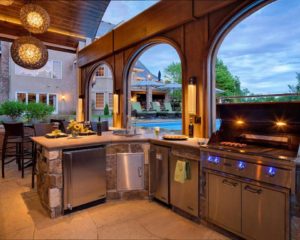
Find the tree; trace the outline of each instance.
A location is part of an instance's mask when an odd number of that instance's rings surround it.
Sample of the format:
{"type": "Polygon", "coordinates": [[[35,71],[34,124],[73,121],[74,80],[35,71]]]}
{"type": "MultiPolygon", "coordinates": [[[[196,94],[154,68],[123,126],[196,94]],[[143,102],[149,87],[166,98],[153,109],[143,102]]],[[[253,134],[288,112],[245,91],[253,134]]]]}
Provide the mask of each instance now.
{"type": "Polygon", "coordinates": [[[180,62],[174,63],[176,62],[173,62],[164,69],[165,75],[165,80],[176,83],[182,83],[182,73],[181,64],[180,62]]]}
{"type": "Polygon", "coordinates": [[[237,76],[233,76],[231,72],[229,71],[227,66],[224,64],[222,60],[218,59],[217,58],[216,65],[216,87],[224,91],[224,92],[219,95],[228,96],[245,96],[250,94],[250,92],[247,88],[241,89],[241,84],[239,79],[237,76]]]}
{"type": "Polygon", "coordinates": [[[288,85],[288,87],[291,93],[300,93],[300,73],[296,72],[296,76],[297,84],[295,85],[288,85]]]}

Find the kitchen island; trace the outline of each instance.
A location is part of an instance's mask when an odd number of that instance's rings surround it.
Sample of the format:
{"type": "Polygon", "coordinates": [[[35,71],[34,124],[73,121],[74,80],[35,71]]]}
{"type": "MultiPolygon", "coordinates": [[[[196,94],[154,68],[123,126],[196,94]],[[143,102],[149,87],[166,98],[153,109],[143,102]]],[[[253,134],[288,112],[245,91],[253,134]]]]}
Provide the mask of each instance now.
{"type": "MultiPolygon", "coordinates": [[[[52,219],[63,215],[66,209],[64,205],[65,189],[64,182],[66,182],[63,175],[66,175],[66,165],[64,165],[63,155],[66,151],[73,150],[94,148],[100,146],[105,147],[106,165],[105,163],[106,199],[117,199],[148,198],[150,190],[149,185],[149,155],[150,143],[157,144],[168,147],[173,146],[179,153],[184,146],[187,149],[193,149],[197,152],[195,160],[198,160],[199,154],[198,150],[199,146],[196,139],[190,139],[186,141],[168,141],[156,138],[151,134],[129,136],[119,136],[115,135],[110,132],[106,132],[101,136],[94,135],[90,136],[80,136],[76,138],[69,137],[65,138],[49,139],[45,137],[32,137],[33,141],[37,144],[37,190],[42,204],[49,214],[52,219]],[[124,155],[130,160],[130,156],[142,156],[143,164],[137,167],[140,178],[131,181],[143,181],[137,186],[130,187],[126,189],[118,180],[122,174],[118,174],[117,169],[118,159],[124,155]]],[[[182,151],[189,155],[189,151],[182,151]]],[[[87,161],[83,157],[82,161],[87,161]]],[[[136,168],[136,165],[131,166],[136,168]]]]}

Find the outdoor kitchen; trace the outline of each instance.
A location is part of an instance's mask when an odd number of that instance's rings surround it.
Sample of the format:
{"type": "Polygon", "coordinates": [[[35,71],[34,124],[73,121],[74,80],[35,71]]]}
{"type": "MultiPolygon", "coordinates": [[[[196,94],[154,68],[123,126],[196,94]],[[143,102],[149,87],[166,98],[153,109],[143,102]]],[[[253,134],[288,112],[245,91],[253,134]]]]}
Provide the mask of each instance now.
{"type": "Polygon", "coordinates": [[[284,35],[290,33],[287,16],[297,16],[300,5],[296,0],[291,0],[289,8],[284,0],[208,1],[79,1],[47,1],[6,0],[0,3],[0,73],[0,128],[1,162],[0,197],[0,239],[147,239],[218,240],[233,239],[262,240],[299,240],[300,236],[300,77],[295,49],[289,50],[289,45],[298,46],[296,40],[286,45],[284,35]],[[276,20],[280,40],[267,31],[276,20]],[[128,18],[117,18],[118,22],[105,22],[109,16],[112,20],[123,15],[128,18]],[[274,46],[280,50],[274,54],[274,46]]]}

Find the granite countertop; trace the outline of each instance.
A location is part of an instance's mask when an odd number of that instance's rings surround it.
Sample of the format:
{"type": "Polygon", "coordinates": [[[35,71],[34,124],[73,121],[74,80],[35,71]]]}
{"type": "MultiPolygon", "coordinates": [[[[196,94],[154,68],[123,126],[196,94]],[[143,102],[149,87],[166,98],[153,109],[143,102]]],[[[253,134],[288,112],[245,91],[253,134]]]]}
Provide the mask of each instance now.
{"type": "Polygon", "coordinates": [[[190,138],[185,141],[172,141],[164,140],[161,138],[157,138],[152,134],[147,134],[131,136],[130,137],[126,136],[120,136],[112,134],[112,132],[104,132],[101,137],[96,135],[86,136],[80,136],[75,139],[71,137],[51,139],[47,138],[43,136],[39,137],[32,137],[32,140],[36,143],[44,147],[49,150],[65,149],[72,148],[84,147],[89,146],[102,145],[118,143],[143,142],[149,142],[162,145],[171,146],[175,145],[195,148],[199,148],[198,139],[196,138],[190,138]]]}

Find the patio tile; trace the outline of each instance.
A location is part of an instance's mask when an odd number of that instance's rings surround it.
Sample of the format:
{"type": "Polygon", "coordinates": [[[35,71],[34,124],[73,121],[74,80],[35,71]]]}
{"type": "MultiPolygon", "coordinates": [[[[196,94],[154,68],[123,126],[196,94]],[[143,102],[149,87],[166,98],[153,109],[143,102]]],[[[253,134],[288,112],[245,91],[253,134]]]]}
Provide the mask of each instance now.
{"type": "Polygon", "coordinates": [[[0,239],[20,240],[33,239],[34,232],[34,228],[33,226],[25,228],[21,229],[20,229],[5,233],[3,232],[1,233],[0,231],[0,239]]]}
{"type": "Polygon", "coordinates": [[[86,214],[77,214],[75,215],[71,215],[62,217],[58,219],[53,220],[46,226],[41,227],[36,229],[34,235],[34,239],[97,239],[97,230],[96,226],[90,217],[86,214]]]}
{"type": "Polygon", "coordinates": [[[159,239],[159,238],[153,235],[135,220],[131,220],[129,221],[128,221],[112,225],[106,225],[102,227],[98,228],[98,239],[159,239]]]}

